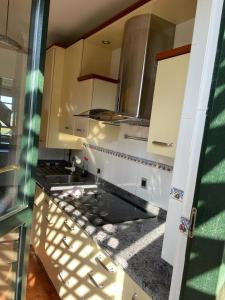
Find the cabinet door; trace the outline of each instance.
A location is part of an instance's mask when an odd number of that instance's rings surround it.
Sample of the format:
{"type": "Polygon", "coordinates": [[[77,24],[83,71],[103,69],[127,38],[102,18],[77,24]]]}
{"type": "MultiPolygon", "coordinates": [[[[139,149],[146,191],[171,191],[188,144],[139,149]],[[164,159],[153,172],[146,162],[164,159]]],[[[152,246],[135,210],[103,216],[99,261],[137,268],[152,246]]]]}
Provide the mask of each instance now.
{"type": "Polygon", "coordinates": [[[157,71],[151,118],[150,122],[148,146],[148,151],[153,153],[170,157],[174,157],[175,155],[178,134],[181,115],[184,97],[189,60],[189,54],[186,54],[159,61],[157,71]]]}
{"type": "Polygon", "coordinates": [[[53,82],[54,71],[55,55],[55,48],[50,48],[46,53],[45,67],[44,80],[44,86],[43,95],[42,106],[41,121],[41,125],[39,141],[42,146],[46,146],[47,142],[47,138],[48,130],[49,120],[51,105],[52,94],[53,82]]]}
{"type": "Polygon", "coordinates": [[[123,285],[123,291],[121,300],[153,300],[153,298],[145,293],[127,274],[125,274],[123,285]]]}
{"type": "Polygon", "coordinates": [[[91,108],[94,109],[100,109],[98,108],[112,110],[114,111],[116,107],[117,85],[117,84],[105,81],[104,80],[94,79],[93,94],[93,96],[91,108]]]}
{"type": "Polygon", "coordinates": [[[81,101],[85,102],[86,99],[81,98],[80,91],[80,87],[79,89],[80,83],[76,80],[80,75],[82,58],[83,48],[83,39],[66,49],[65,53],[64,68],[64,72],[62,100],[61,107],[62,105],[62,110],[61,131],[67,134],[73,134],[74,126],[74,119],[73,115],[77,112],[78,102],[81,101]]]}
{"type": "Polygon", "coordinates": [[[36,190],[35,195],[34,206],[33,215],[32,219],[33,219],[32,223],[31,234],[31,243],[37,255],[39,255],[41,250],[40,250],[42,246],[42,240],[45,233],[45,229],[43,226],[43,217],[46,210],[45,205],[46,198],[47,196],[37,184],[36,186],[36,190]]]}
{"type": "MultiPolygon", "coordinates": [[[[93,79],[92,79],[76,83],[77,89],[75,94],[73,108],[74,106],[74,113],[77,114],[87,111],[91,109],[93,93],[94,82],[93,79]]],[[[74,123],[74,135],[76,136],[86,138],[89,132],[89,119],[87,119],[79,117],[73,117],[74,123]]]]}

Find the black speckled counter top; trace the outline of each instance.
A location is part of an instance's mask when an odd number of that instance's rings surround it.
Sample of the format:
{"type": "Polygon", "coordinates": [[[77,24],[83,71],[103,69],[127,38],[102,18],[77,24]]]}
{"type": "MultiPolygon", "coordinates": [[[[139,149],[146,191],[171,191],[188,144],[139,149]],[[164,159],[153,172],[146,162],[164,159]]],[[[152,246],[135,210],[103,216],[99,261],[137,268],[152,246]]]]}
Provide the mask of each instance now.
{"type": "MultiPolygon", "coordinates": [[[[73,205],[54,196],[54,192],[50,192],[49,187],[40,172],[37,172],[37,183],[44,188],[46,192],[54,199],[55,203],[71,217],[77,221],[89,234],[93,239],[96,242],[111,256],[116,263],[120,265],[131,278],[148,294],[153,297],[154,300],[168,300],[169,296],[169,292],[172,273],[172,267],[163,260],[161,258],[161,252],[165,227],[165,220],[158,217],[140,220],[130,221],[118,224],[108,224],[96,227],[89,223],[86,217],[82,216],[78,210],[73,205]]],[[[86,178],[87,184],[93,183],[93,176],[91,176],[86,178]]]]}

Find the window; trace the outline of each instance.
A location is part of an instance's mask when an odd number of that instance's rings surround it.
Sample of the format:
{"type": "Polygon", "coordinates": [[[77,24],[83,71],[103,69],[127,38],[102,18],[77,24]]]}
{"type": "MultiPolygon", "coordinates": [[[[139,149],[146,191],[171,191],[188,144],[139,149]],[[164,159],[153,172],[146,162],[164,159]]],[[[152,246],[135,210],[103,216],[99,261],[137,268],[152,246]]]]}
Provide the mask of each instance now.
{"type": "Polygon", "coordinates": [[[1,150],[5,149],[6,150],[12,139],[12,128],[14,123],[13,102],[12,92],[13,80],[1,78],[0,95],[0,148],[1,150]]]}

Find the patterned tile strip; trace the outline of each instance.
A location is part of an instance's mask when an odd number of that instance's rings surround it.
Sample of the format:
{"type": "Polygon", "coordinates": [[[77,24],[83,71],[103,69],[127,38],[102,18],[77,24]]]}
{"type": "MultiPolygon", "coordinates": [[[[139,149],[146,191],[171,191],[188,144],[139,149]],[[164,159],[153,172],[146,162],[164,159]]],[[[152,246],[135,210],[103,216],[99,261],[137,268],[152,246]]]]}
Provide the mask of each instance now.
{"type": "Polygon", "coordinates": [[[157,162],[142,158],[134,156],[120,152],[108,149],[94,145],[90,144],[84,144],[84,146],[94,150],[97,151],[101,152],[114,156],[141,164],[147,166],[153,167],[167,171],[171,172],[173,169],[173,167],[162,163],[157,162]]]}

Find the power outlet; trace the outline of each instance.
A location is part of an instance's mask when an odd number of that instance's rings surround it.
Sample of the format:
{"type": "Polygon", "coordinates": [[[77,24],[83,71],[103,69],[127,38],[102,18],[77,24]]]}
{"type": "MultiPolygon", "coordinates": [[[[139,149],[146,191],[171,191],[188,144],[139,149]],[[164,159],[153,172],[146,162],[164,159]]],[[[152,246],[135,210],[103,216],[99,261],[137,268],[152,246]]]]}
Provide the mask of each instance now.
{"type": "Polygon", "coordinates": [[[141,178],[141,186],[143,189],[147,189],[147,179],[145,178],[141,178]]]}

